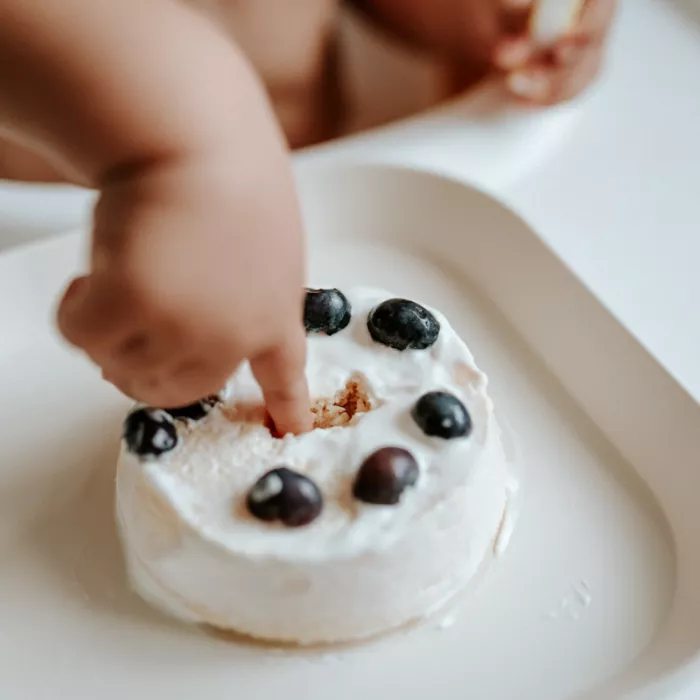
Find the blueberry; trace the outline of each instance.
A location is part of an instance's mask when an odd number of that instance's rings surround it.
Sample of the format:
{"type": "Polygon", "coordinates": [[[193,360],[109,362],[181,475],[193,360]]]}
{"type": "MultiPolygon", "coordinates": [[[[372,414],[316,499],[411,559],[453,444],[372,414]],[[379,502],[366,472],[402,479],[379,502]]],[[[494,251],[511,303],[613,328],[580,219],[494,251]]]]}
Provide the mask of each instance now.
{"type": "Polygon", "coordinates": [[[218,396],[212,395],[192,404],[185,406],[176,408],[164,409],[171,417],[176,419],[197,421],[200,420],[210,413],[220,400],[218,396]]]}
{"type": "Polygon", "coordinates": [[[376,451],[365,460],[358,471],[353,487],[353,493],[356,498],[367,503],[383,505],[392,505],[398,503],[402,494],[407,488],[416,484],[419,474],[419,467],[413,455],[405,449],[397,447],[385,447],[376,451]]]}
{"type": "Polygon", "coordinates": [[[433,314],[422,306],[409,300],[401,299],[391,299],[382,303],[370,312],[367,323],[370,334],[374,341],[401,351],[408,349],[427,349],[436,342],[440,329],[440,324],[433,314]]]}
{"type": "Polygon", "coordinates": [[[440,391],[434,391],[425,394],[419,399],[413,408],[411,414],[417,424],[426,435],[447,439],[466,437],[471,433],[472,427],[471,418],[464,404],[456,397],[446,392],[440,391]]]}
{"type": "Polygon", "coordinates": [[[325,333],[330,336],[347,327],[351,319],[351,306],[346,297],[337,289],[307,289],[304,306],[304,324],[307,332],[325,333]]]}
{"type": "Polygon", "coordinates": [[[175,448],[178,443],[178,434],[172,419],[166,412],[158,409],[141,408],[132,412],[125,420],[123,435],[128,451],[133,454],[140,456],[159,456],[175,448]]]}
{"type": "Polygon", "coordinates": [[[247,508],[253,516],[264,521],[280,521],[289,528],[307,525],[317,518],[323,507],[323,497],[315,483],[308,478],[286,467],[279,467],[267,472],[254,484],[247,497],[247,508]]]}

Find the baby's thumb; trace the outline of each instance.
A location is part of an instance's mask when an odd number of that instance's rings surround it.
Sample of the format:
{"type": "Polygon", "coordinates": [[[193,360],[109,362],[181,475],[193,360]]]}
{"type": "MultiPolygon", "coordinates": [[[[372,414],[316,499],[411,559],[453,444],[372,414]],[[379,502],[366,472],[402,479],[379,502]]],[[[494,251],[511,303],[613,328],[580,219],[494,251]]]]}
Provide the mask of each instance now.
{"type": "Polygon", "coordinates": [[[113,290],[109,290],[92,276],[82,276],[73,280],[65,291],[57,312],[57,321],[59,329],[67,341],[92,355],[106,344],[112,341],[120,326],[119,319],[123,314],[121,301],[113,290]]]}

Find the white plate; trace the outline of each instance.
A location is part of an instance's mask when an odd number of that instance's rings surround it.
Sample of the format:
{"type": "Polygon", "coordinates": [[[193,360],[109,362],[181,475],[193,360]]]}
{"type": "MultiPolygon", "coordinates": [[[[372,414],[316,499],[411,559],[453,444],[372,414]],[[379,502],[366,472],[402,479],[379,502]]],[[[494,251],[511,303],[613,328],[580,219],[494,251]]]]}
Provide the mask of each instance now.
{"type": "Polygon", "coordinates": [[[696,655],[700,647],[700,507],[700,410],[554,257],[522,220],[489,197],[434,175],[384,167],[319,167],[309,163],[298,168],[311,244],[311,282],[321,285],[374,284],[435,305],[448,314],[488,373],[521,480],[520,515],[511,543],[478,589],[446,617],[361,647],[320,651],[282,651],[225,642],[162,618],[127,590],[112,518],[113,475],[121,418],[128,403],[98,379],[98,373],[60,343],[49,325],[56,292],[81,263],[80,238],[71,236],[5,254],[0,263],[0,697],[10,700],[166,698],[170,700],[303,697],[307,700],[463,698],[501,699],[619,698],[625,691],[650,691],[638,697],[675,697],[700,677],[696,655]]]}

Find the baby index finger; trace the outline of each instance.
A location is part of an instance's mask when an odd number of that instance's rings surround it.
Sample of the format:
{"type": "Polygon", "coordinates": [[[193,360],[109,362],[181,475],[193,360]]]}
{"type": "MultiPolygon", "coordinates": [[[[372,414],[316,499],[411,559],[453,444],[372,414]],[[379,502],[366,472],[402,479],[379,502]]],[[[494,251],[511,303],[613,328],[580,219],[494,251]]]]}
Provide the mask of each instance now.
{"type": "Polygon", "coordinates": [[[287,334],[284,340],[274,348],[251,359],[251,369],[262,390],[267,408],[277,433],[282,436],[288,433],[298,434],[310,430],[312,426],[312,419],[308,386],[305,374],[306,344],[305,336],[302,330],[296,328],[287,334]]]}

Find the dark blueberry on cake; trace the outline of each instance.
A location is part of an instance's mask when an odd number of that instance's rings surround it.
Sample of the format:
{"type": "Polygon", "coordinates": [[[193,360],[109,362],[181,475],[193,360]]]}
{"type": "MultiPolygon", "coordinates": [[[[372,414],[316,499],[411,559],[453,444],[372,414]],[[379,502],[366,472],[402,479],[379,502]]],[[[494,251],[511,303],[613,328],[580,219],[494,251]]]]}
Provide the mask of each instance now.
{"type": "Polygon", "coordinates": [[[405,449],[397,447],[386,447],[378,450],[369,456],[362,464],[357,474],[353,487],[353,495],[359,500],[367,503],[381,505],[392,505],[398,503],[402,494],[407,488],[415,485],[419,475],[419,467],[413,455],[405,449]]]}
{"type": "Polygon", "coordinates": [[[412,410],[411,414],[415,422],[426,435],[447,439],[465,437],[470,434],[472,427],[471,418],[464,404],[457,398],[451,394],[441,391],[434,391],[425,394],[419,399],[412,410]]]}
{"type": "Polygon", "coordinates": [[[157,457],[175,448],[178,443],[178,434],[172,419],[168,413],[159,409],[140,408],[132,412],[125,420],[123,435],[128,451],[141,457],[150,456],[157,457]]]}
{"type": "Polygon", "coordinates": [[[307,332],[325,333],[330,336],[346,328],[351,320],[351,306],[346,297],[337,289],[307,289],[304,307],[304,324],[307,332]]]}
{"type": "Polygon", "coordinates": [[[267,472],[254,484],[247,497],[247,506],[252,516],[265,521],[280,521],[289,528],[307,525],[317,518],[323,507],[323,497],[315,483],[308,478],[286,467],[280,467],[267,472]]]}
{"type": "Polygon", "coordinates": [[[164,409],[170,416],[176,419],[197,421],[200,420],[210,413],[213,408],[218,404],[220,400],[218,396],[212,395],[194,403],[186,406],[175,408],[164,409]]]}
{"type": "Polygon", "coordinates": [[[403,299],[391,299],[382,303],[370,312],[367,323],[370,334],[374,341],[398,350],[415,349],[427,349],[435,343],[439,335],[440,325],[437,319],[424,307],[414,302],[403,299]]]}

